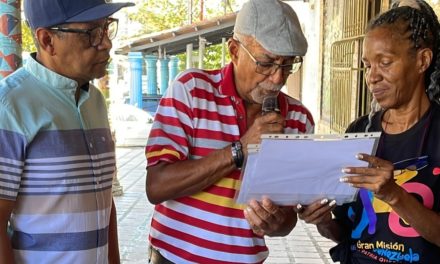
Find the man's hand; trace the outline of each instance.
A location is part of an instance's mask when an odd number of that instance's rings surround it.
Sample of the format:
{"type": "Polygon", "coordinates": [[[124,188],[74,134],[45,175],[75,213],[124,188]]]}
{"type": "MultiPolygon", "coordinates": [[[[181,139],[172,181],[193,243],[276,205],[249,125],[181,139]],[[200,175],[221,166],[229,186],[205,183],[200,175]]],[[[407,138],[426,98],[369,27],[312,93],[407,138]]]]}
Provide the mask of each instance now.
{"type": "Polygon", "coordinates": [[[263,198],[262,202],[258,202],[255,200],[250,201],[247,208],[244,211],[244,215],[249,223],[251,228],[256,235],[262,236],[266,235],[271,236],[283,236],[288,234],[293,228],[296,224],[297,219],[292,207],[282,207],[275,205],[272,201],[267,198],[263,198]]]}
{"type": "Polygon", "coordinates": [[[264,134],[279,133],[283,133],[285,125],[285,121],[284,117],[280,114],[276,112],[270,112],[261,116],[257,116],[254,122],[240,140],[243,146],[243,150],[246,158],[247,156],[247,144],[257,144],[261,143],[261,135],[264,134]]]}

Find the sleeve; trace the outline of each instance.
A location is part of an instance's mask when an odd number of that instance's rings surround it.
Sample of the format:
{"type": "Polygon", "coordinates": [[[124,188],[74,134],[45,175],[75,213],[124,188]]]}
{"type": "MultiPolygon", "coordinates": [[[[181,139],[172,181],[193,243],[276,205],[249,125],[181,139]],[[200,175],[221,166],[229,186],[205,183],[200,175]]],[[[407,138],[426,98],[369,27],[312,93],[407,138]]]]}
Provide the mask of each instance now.
{"type": "Polygon", "coordinates": [[[25,160],[25,153],[27,142],[24,134],[18,129],[20,122],[14,117],[16,116],[12,111],[7,108],[5,102],[0,102],[0,114],[1,118],[0,125],[0,199],[4,199],[14,201],[16,200],[20,186],[25,160]]]}
{"type": "Polygon", "coordinates": [[[306,116],[307,114],[306,125],[306,132],[304,133],[308,134],[312,134],[314,133],[315,125],[313,118],[310,112],[309,113],[307,109],[307,113],[306,116]]]}
{"type": "Polygon", "coordinates": [[[284,132],[286,133],[299,134],[310,134],[314,133],[314,128],[315,126],[313,118],[309,110],[298,100],[286,95],[282,94],[284,96],[284,100],[281,101],[282,103],[281,107],[283,108],[286,104],[286,124],[284,132]]]}
{"type": "Polygon", "coordinates": [[[170,86],[163,98],[160,100],[151,131],[148,139],[146,148],[147,166],[152,166],[162,161],[172,163],[180,160],[184,160],[188,158],[191,145],[191,135],[193,135],[193,121],[192,104],[192,96],[186,86],[177,78],[170,86]]]}

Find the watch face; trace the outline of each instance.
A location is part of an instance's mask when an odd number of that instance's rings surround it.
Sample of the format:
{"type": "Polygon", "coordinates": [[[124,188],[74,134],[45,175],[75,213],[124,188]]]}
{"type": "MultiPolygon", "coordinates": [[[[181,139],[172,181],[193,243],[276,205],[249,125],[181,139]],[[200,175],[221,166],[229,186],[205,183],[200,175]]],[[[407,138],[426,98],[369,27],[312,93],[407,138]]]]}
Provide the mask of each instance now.
{"type": "Polygon", "coordinates": [[[241,168],[243,163],[244,157],[242,150],[242,146],[240,141],[235,141],[237,142],[233,142],[231,146],[231,151],[234,162],[237,168],[241,168]]]}

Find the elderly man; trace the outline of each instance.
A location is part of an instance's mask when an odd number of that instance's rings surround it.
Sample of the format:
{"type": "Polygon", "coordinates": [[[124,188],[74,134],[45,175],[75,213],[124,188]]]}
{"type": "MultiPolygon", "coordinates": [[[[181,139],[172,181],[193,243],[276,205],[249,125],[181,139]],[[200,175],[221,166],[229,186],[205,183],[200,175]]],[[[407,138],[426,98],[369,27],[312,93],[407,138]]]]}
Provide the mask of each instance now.
{"type": "Polygon", "coordinates": [[[146,149],[148,164],[146,191],[149,200],[156,205],[151,225],[150,242],[151,263],[261,263],[268,257],[268,251],[263,236],[283,236],[288,234],[296,224],[296,215],[291,207],[279,207],[267,199],[250,201],[247,207],[235,203],[234,197],[239,190],[240,182],[240,170],[247,155],[247,144],[259,143],[262,133],[312,133],[314,125],[310,113],[300,102],[280,92],[289,75],[300,66],[307,49],[307,44],[295,13],[289,5],[277,0],[249,0],[237,15],[233,38],[228,43],[232,63],[222,69],[209,71],[196,69],[186,70],[178,76],[160,103],[146,149]],[[273,111],[262,115],[263,98],[276,95],[279,111],[273,111]]]}
{"type": "Polygon", "coordinates": [[[111,39],[115,37],[118,21],[110,16],[121,8],[133,4],[129,3],[108,3],[104,0],[26,0],[24,4],[25,15],[34,37],[37,53],[32,54],[25,66],[0,82],[0,263],[119,263],[119,254],[117,238],[116,215],[111,193],[112,179],[115,172],[115,160],[114,145],[109,128],[104,98],[96,88],[88,83],[92,80],[104,76],[109,59],[109,52],[112,46],[111,39]],[[6,232],[9,220],[13,235],[9,238],[6,232]]]}

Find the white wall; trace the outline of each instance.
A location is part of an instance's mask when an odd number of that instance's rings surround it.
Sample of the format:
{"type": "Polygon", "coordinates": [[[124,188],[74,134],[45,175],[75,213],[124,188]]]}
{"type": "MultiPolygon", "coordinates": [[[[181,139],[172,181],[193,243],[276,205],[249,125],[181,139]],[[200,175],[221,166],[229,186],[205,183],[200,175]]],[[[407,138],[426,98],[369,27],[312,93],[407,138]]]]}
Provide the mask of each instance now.
{"type": "Polygon", "coordinates": [[[311,112],[315,121],[316,122],[320,120],[320,98],[321,76],[320,53],[320,1],[311,0],[308,2],[286,2],[294,9],[298,16],[299,20],[302,25],[305,36],[308,42],[308,50],[304,60],[302,72],[303,73],[302,80],[301,100],[303,103],[311,112]]]}

